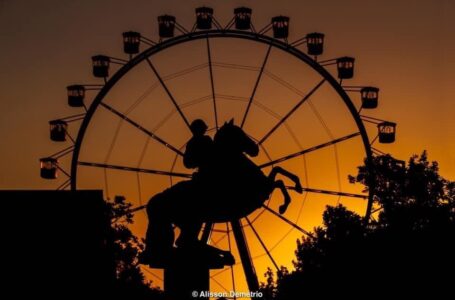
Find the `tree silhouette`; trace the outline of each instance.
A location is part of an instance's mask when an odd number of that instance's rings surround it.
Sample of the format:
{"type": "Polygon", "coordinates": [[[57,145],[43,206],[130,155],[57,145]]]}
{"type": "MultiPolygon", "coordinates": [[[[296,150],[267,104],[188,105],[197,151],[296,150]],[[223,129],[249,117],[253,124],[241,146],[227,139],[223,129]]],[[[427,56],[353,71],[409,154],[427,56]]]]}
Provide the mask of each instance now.
{"type": "Polygon", "coordinates": [[[107,210],[110,215],[111,221],[111,227],[108,236],[108,243],[114,264],[116,277],[114,285],[113,296],[120,298],[125,296],[125,299],[146,299],[151,300],[160,299],[164,299],[164,295],[160,289],[150,287],[152,282],[147,281],[138,264],[138,255],[144,248],[143,244],[137,237],[133,235],[128,226],[133,223],[133,214],[130,212],[132,205],[126,201],[124,197],[120,196],[116,196],[113,201],[106,202],[107,206],[107,210]]]}
{"type": "Polygon", "coordinates": [[[323,298],[329,296],[359,298],[367,290],[369,296],[381,296],[389,298],[393,295],[401,294],[409,296],[413,294],[431,293],[432,298],[452,292],[451,275],[455,267],[455,183],[442,178],[439,174],[438,163],[428,161],[427,155],[424,151],[420,156],[412,156],[407,164],[388,155],[374,157],[372,173],[367,173],[365,166],[360,167],[357,176],[350,176],[350,181],[366,184],[373,175],[377,184],[372,192],[375,196],[375,204],[380,210],[374,215],[375,219],[367,226],[361,217],[342,206],[328,207],[323,216],[323,226],[314,230],[315,239],[305,238],[297,242],[295,270],[284,275],[279,273],[276,280],[270,270],[266,273],[267,283],[262,285],[266,299],[293,299],[301,295],[311,299],[323,298]]]}

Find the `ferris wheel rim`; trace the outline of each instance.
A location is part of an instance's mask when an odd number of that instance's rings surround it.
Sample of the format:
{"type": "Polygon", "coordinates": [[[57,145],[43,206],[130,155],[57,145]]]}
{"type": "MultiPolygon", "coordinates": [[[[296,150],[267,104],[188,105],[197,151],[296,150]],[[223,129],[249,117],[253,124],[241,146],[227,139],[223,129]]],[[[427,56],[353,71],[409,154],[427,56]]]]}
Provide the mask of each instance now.
{"type": "MultiPolygon", "coordinates": [[[[292,55],[305,63],[320,75],[337,93],[347,107],[358,128],[364,147],[366,158],[366,165],[369,170],[372,163],[372,152],[369,137],[360,115],[349,96],[333,75],[315,60],[297,48],[285,42],[263,34],[247,31],[218,29],[216,30],[210,30],[190,32],[165,40],[141,52],[126,63],[111,76],[100,90],[89,107],[79,129],[74,145],[74,149],[71,161],[70,182],[70,190],[77,190],[77,173],[79,162],[79,157],[80,151],[85,134],[92,118],[97,109],[111,89],[131,70],[142,62],[146,61],[152,56],[171,47],[193,41],[212,38],[228,38],[248,40],[273,47],[292,55]]],[[[370,217],[373,203],[373,194],[369,192],[367,207],[364,218],[368,221],[370,217]]],[[[369,190],[373,190],[374,182],[370,180],[369,185],[369,190]]]]}

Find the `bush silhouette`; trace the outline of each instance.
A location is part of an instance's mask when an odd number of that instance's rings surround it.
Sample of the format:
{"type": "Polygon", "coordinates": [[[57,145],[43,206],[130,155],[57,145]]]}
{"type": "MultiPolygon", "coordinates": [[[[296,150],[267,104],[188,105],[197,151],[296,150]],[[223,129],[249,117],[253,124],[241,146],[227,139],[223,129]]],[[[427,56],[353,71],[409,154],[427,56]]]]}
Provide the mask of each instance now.
{"type": "Polygon", "coordinates": [[[137,237],[133,235],[128,226],[133,223],[133,215],[130,211],[132,205],[126,201],[124,197],[120,196],[116,196],[113,201],[106,202],[107,206],[107,210],[110,215],[111,220],[111,226],[107,241],[110,248],[111,258],[114,263],[116,277],[113,284],[112,296],[116,298],[135,299],[160,300],[164,299],[163,291],[152,287],[152,282],[147,281],[138,264],[138,255],[143,249],[143,244],[137,237]]]}
{"type": "Polygon", "coordinates": [[[330,296],[356,298],[379,296],[390,298],[399,295],[406,296],[428,294],[435,298],[452,293],[452,276],[455,265],[455,183],[442,178],[439,174],[438,163],[428,161],[427,155],[424,151],[420,156],[411,157],[407,165],[387,155],[374,158],[372,173],[368,174],[364,166],[360,167],[357,176],[350,176],[350,181],[366,184],[370,176],[374,176],[377,184],[371,192],[375,194],[375,205],[379,210],[373,217],[372,221],[366,226],[362,217],[340,205],[335,207],[327,207],[323,217],[323,226],[314,230],[315,239],[305,238],[297,241],[295,272],[279,272],[276,278],[270,269],[266,274],[267,282],[261,285],[267,299],[295,299],[300,296],[309,299],[320,299],[330,296]]]}

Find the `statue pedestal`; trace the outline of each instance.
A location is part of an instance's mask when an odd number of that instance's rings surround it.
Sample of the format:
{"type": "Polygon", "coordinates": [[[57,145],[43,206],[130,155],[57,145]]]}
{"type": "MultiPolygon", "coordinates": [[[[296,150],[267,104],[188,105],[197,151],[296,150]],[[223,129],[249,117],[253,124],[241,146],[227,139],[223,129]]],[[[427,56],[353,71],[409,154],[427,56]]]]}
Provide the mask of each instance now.
{"type": "Polygon", "coordinates": [[[206,293],[211,290],[209,285],[210,279],[210,269],[221,269],[225,266],[209,261],[209,257],[203,257],[190,252],[178,252],[174,255],[174,259],[168,264],[164,270],[164,289],[166,297],[166,300],[184,300],[209,299],[209,297],[200,297],[202,292],[206,293]]]}
{"type": "Polygon", "coordinates": [[[168,267],[164,272],[164,288],[167,300],[185,300],[206,299],[210,299],[207,297],[199,297],[200,293],[203,292],[209,291],[209,269],[206,267],[199,267],[192,264],[175,266],[168,267]]]}

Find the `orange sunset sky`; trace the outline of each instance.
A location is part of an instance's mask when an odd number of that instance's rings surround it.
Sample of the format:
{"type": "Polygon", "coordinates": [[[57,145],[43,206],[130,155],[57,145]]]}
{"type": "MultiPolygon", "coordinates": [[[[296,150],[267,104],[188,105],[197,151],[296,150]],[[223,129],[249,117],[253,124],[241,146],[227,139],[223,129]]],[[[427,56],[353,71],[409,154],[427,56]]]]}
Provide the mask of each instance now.
{"type": "MultiPolygon", "coordinates": [[[[103,83],[91,75],[91,55],[102,54],[128,59],[122,51],[121,32],[131,30],[138,31],[147,37],[157,41],[157,15],[174,14],[179,23],[190,30],[194,22],[194,8],[203,5],[213,7],[218,22],[227,24],[235,7],[246,6],[253,8],[253,22],[257,30],[268,24],[274,15],[290,16],[290,42],[317,30],[326,34],[325,51],[321,60],[347,55],[356,57],[355,78],[344,83],[348,85],[371,85],[380,87],[379,108],[361,112],[367,115],[397,122],[397,141],[391,145],[374,144],[377,148],[403,160],[426,149],[431,160],[439,161],[442,176],[455,180],[455,121],[452,101],[455,97],[455,3],[449,0],[397,1],[296,1],[220,1],[157,1],[152,0],[114,1],[0,0],[0,110],[2,114],[0,121],[0,189],[55,189],[63,180],[47,181],[39,177],[39,159],[65,148],[68,144],[57,144],[49,140],[49,120],[84,112],[66,105],[66,85],[78,83],[103,83]]],[[[145,167],[168,170],[175,156],[146,139],[138,132],[104,110],[95,114],[80,154],[85,160],[135,166],[140,162],[145,167]],[[114,151],[107,154],[113,144],[114,151]]],[[[299,175],[305,186],[359,193],[362,188],[348,184],[345,175],[353,173],[362,160],[361,144],[358,138],[338,147],[338,173],[334,168],[334,149],[329,149],[308,156],[305,162],[290,162],[282,166],[299,175]]],[[[137,206],[170,184],[169,179],[110,171],[107,176],[108,188],[103,171],[82,167],[78,178],[81,188],[104,188],[107,198],[122,193],[137,206]]],[[[130,116],[148,128],[153,128],[177,147],[183,147],[190,135],[176,115],[160,128],[159,123],[172,109],[162,89],[158,87],[146,95],[155,102],[145,100],[130,116]]],[[[297,135],[297,142],[291,140],[289,132],[281,131],[265,145],[273,159],[299,150],[299,144],[305,148],[327,141],[328,135],[314,116],[314,108],[307,108],[288,124],[297,135]]],[[[308,230],[319,224],[324,205],[340,202],[360,212],[364,211],[364,202],[330,196],[309,195],[303,200],[293,193],[294,199],[287,216],[308,230]]],[[[323,87],[312,102],[335,138],[356,131],[353,122],[344,106],[329,87],[323,87]]],[[[157,81],[144,63],[130,73],[108,96],[107,103],[124,112],[157,81]]],[[[305,65],[277,50],[273,50],[266,69],[306,93],[321,79],[305,65]]],[[[201,41],[176,47],[151,59],[164,76],[205,63],[207,58],[205,44],[201,41]]],[[[257,67],[261,65],[267,47],[243,41],[213,41],[213,61],[257,67]]],[[[257,218],[257,229],[264,234],[264,243],[278,246],[273,250],[279,264],[289,265],[299,232],[293,231],[278,243],[289,228],[265,213],[257,218]]],[[[219,94],[249,98],[257,71],[235,71],[220,67],[213,70],[219,94]]],[[[210,87],[206,67],[166,83],[181,104],[209,95],[210,87]]],[[[265,76],[258,90],[257,101],[281,116],[300,98],[272,80],[272,76],[265,76]]],[[[255,138],[260,138],[276,120],[259,109],[253,109],[245,130],[255,138]]],[[[236,103],[220,99],[220,120],[239,119],[244,109],[244,102],[236,103]]],[[[184,109],[190,119],[202,117],[213,127],[210,102],[206,101],[184,109]]],[[[251,241],[251,248],[259,278],[269,263],[257,241],[251,241]]],[[[219,289],[230,284],[228,274],[222,274],[212,286],[219,289]]],[[[143,236],[145,219],[143,215],[136,217],[135,233],[143,236]]],[[[282,198],[274,193],[270,204],[275,210],[282,198]]],[[[375,127],[366,124],[370,140],[375,137],[375,127]]],[[[220,248],[228,248],[227,240],[219,233],[220,248]]],[[[76,135],[79,123],[71,123],[70,134],[76,135]]],[[[182,167],[181,161],[177,161],[175,170],[190,173],[182,167]]],[[[350,94],[354,104],[359,105],[358,94],[350,94]]],[[[62,159],[62,166],[69,171],[68,159],[62,159]]],[[[267,162],[263,153],[255,162],[267,162]]],[[[87,105],[95,94],[88,95],[87,105]]],[[[239,273],[241,267],[237,264],[235,272],[239,273]]],[[[328,68],[335,76],[335,69],[328,68]]]]}

